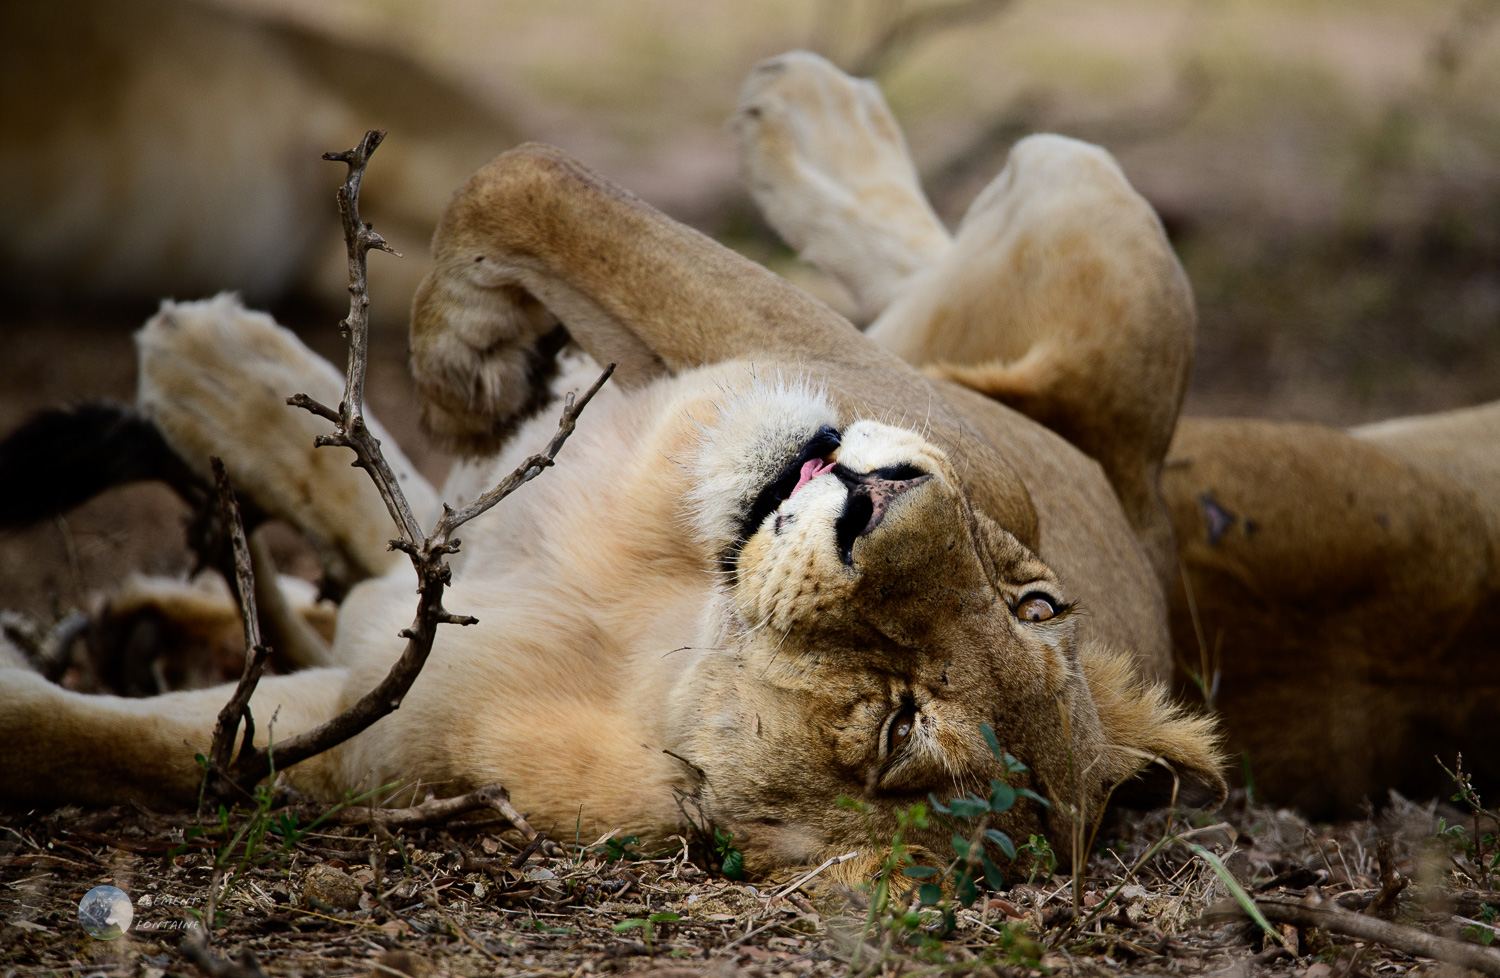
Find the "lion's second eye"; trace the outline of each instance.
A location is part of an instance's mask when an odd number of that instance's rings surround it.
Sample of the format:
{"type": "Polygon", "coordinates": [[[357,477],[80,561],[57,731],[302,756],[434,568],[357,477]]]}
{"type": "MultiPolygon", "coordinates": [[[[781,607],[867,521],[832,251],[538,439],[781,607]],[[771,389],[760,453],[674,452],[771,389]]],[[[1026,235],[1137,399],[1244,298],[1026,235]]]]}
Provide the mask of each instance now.
{"type": "Polygon", "coordinates": [[[1040,594],[1033,593],[1028,595],[1018,604],[1015,613],[1018,618],[1024,621],[1044,621],[1053,617],[1056,613],[1056,608],[1050,599],[1040,594]]]}
{"type": "Polygon", "coordinates": [[[890,723],[887,736],[887,756],[894,754],[910,737],[916,727],[917,715],[915,707],[909,705],[902,708],[895,716],[890,723]]]}

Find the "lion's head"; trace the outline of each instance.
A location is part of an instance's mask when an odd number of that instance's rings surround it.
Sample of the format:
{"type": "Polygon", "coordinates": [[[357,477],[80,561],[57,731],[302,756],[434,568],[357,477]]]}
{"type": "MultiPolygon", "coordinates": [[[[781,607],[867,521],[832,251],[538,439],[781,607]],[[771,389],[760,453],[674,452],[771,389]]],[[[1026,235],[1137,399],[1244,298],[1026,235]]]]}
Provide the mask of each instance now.
{"type": "MultiPolygon", "coordinates": [[[[1066,856],[1077,818],[1091,823],[1110,795],[1147,804],[1171,799],[1173,776],[1136,778],[1159,757],[1176,773],[1179,800],[1197,804],[1223,794],[1212,727],[1167,705],[1160,692],[1132,680],[1126,663],[1079,638],[1082,609],[1046,562],[970,503],[961,474],[946,453],[916,432],[867,419],[852,419],[804,383],[781,383],[720,400],[691,462],[693,527],[718,564],[724,580],[705,626],[704,645],[717,651],[701,657],[673,702],[678,754],[701,770],[700,793],[709,816],[737,833],[748,857],[765,865],[805,861],[868,844],[866,815],[835,804],[844,795],[872,804],[876,836],[890,837],[897,809],[934,795],[943,800],[970,790],[985,795],[1002,766],[981,732],[984,723],[1029,771],[1010,780],[1054,801],[1050,809],[1024,802],[991,824],[1015,837],[1044,830],[1066,856]]],[[[935,830],[926,843],[941,850],[948,833],[935,830]]]]}

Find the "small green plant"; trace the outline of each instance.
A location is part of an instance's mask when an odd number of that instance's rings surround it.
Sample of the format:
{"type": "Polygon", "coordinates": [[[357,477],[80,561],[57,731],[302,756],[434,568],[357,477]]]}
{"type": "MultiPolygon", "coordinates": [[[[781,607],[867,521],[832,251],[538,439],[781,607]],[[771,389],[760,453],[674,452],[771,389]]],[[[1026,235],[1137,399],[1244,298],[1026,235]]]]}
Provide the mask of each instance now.
{"type": "Polygon", "coordinates": [[[1496,938],[1498,928],[1494,925],[1497,918],[1497,908],[1490,905],[1482,905],[1478,917],[1478,922],[1467,927],[1464,932],[1465,936],[1487,947],[1492,945],[1496,938]]]}
{"type": "Polygon", "coordinates": [[[1451,797],[1452,801],[1463,804],[1470,810],[1473,831],[1459,824],[1448,825],[1445,819],[1438,819],[1437,837],[1445,846],[1453,859],[1455,866],[1481,888],[1489,887],[1492,879],[1500,882],[1500,813],[1484,807],[1481,797],[1474,789],[1471,776],[1463,771],[1461,752],[1457,757],[1454,769],[1449,770],[1440,759],[1436,761],[1458,789],[1451,797]]]}
{"type": "MultiPolygon", "coordinates": [[[[1005,832],[991,827],[994,818],[1011,810],[1021,800],[1031,800],[1049,808],[1049,802],[1030,789],[1011,785],[1011,779],[1029,768],[1001,748],[993,728],[984,723],[979,727],[988,747],[1002,767],[1000,777],[991,780],[987,795],[967,793],[944,802],[929,794],[929,804],[916,803],[896,812],[896,828],[887,845],[871,831],[873,848],[887,852],[881,866],[867,886],[870,897],[863,934],[850,965],[857,971],[861,952],[874,937],[888,951],[900,944],[916,946],[917,956],[936,966],[945,964],[943,939],[955,930],[957,907],[973,907],[984,888],[999,889],[1005,882],[994,853],[1013,863],[1022,852],[1034,859],[1033,879],[1044,864],[1049,874],[1056,866],[1056,857],[1046,839],[1035,834],[1019,849],[1005,832]],[[954,857],[943,867],[915,864],[907,842],[913,833],[930,829],[936,822],[949,832],[954,857]],[[911,882],[901,885],[897,876],[911,882]]],[[[1001,955],[989,963],[1035,966],[1042,950],[1025,935],[1024,924],[1003,924],[995,948],[1001,955]]],[[[868,820],[873,808],[860,800],[841,798],[840,807],[862,812],[868,820]]]]}
{"type": "MultiPolygon", "coordinates": [[[[905,839],[910,831],[926,829],[930,824],[927,808],[919,802],[896,812],[897,826],[887,846],[883,845],[874,828],[871,818],[873,807],[859,799],[840,797],[836,803],[841,808],[863,814],[870,832],[872,848],[876,851],[884,850],[886,855],[872,880],[861,885],[869,891],[869,901],[861,939],[851,959],[851,970],[859,971],[863,951],[873,936],[883,935],[882,944],[888,946],[896,941],[910,939],[922,925],[921,915],[915,911],[895,904],[892,898],[892,877],[902,869],[915,880],[937,873],[930,867],[913,867],[905,839]]],[[[931,952],[932,948],[924,946],[922,951],[931,952]]]]}
{"type": "Polygon", "coordinates": [[[1018,853],[1031,857],[1032,863],[1026,885],[1033,885],[1038,878],[1048,878],[1057,870],[1058,862],[1055,853],[1044,836],[1031,834],[1028,842],[1017,848],[1018,853]]]}
{"type": "Polygon", "coordinates": [[[729,879],[738,881],[745,878],[743,854],[734,843],[733,834],[713,824],[703,811],[699,799],[693,795],[678,789],[674,793],[674,798],[686,824],[690,847],[702,855],[695,858],[703,868],[710,872],[717,872],[729,879]]]}
{"type": "Polygon", "coordinates": [[[630,930],[638,928],[642,931],[642,938],[649,954],[654,955],[654,928],[660,924],[668,924],[677,922],[681,919],[678,914],[671,912],[659,912],[644,918],[631,918],[614,925],[612,929],[618,933],[624,933],[630,930]]]}
{"type": "MultiPolygon", "coordinates": [[[[1001,776],[990,780],[990,790],[987,798],[971,793],[950,799],[945,805],[929,794],[933,810],[953,833],[950,841],[956,857],[946,868],[913,866],[904,873],[911,878],[928,880],[918,888],[921,906],[935,906],[942,902],[942,880],[951,878],[954,894],[962,906],[969,907],[978,899],[981,883],[996,891],[1004,886],[1004,876],[990,854],[991,845],[1010,862],[1017,860],[1018,850],[1007,833],[989,827],[991,818],[1009,812],[1020,799],[1028,799],[1048,808],[1050,803],[1031,789],[1011,786],[1010,778],[1028,770],[1027,766],[1002,749],[990,724],[981,724],[980,729],[988,747],[1001,765],[1001,776]]],[[[1040,837],[1032,836],[1032,845],[1040,837]]],[[[1054,855],[1051,867],[1057,866],[1054,855]]]]}
{"type": "Polygon", "coordinates": [[[743,880],[745,876],[743,865],[743,853],[733,845],[733,834],[715,827],[713,831],[714,849],[719,861],[721,874],[732,880],[743,880]]]}
{"type": "MultiPolygon", "coordinates": [[[[169,850],[167,855],[174,857],[184,854],[195,839],[207,837],[228,838],[216,852],[213,865],[216,875],[225,871],[233,864],[233,870],[216,899],[230,891],[249,868],[262,864],[270,854],[265,851],[265,839],[270,834],[282,839],[278,854],[284,857],[316,828],[345,807],[360,804],[379,794],[394,790],[400,782],[392,782],[356,796],[346,791],[344,799],[330,807],[304,827],[299,826],[300,820],[295,812],[287,811],[272,815],[275,792],[273,785],[275,773],[273,768],[271,778],[255,787],[252,796],[253,805],[246,819],[231,836],[231,810],[221,803],[217,809],[218,825],[190,826],[184,831],[184,843],[169,850]]],[[[207,770],[207,759],[199,754],[200,766],[207,770]]]]}

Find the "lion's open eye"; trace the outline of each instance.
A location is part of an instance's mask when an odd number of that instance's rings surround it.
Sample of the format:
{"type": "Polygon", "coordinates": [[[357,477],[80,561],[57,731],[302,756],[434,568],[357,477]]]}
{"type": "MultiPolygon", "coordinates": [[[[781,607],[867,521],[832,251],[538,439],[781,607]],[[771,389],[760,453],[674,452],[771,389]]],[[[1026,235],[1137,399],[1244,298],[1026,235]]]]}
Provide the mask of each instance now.
{"type": "Polygon", "coordinates": [[[1016,617],[1023,621],[1035,622],[1048,620],[1058,612],[1053,599],[1039,592],[1031,592],[1023,597],[1015,609],[1016,617]]]}
{"type": "Polygon", "coordinates": [[[911,736],[917,724],[917,711],[914,705],[908,704],[901,708],[889,722],[886,738],[886,757],[893,756],[911,736]]]}

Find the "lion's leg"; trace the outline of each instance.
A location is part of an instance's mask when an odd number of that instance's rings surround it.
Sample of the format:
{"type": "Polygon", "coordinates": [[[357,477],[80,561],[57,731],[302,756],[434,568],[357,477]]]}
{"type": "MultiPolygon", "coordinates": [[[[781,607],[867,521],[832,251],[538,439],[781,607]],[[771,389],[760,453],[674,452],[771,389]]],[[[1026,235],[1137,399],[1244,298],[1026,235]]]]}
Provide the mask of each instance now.
{"type": "Polygon", "coordinates": [[[534,399],[506,387],[526,378],[555,318],[596,361],[618,363],[615,383],[629,387],[670,372],[737,358],[756,358],[772,362],[834,361],[845,367],[899,368],[899,362],[863,339],[844,318],[764,268],[663,215],[556,149],[530,143],[502,155],[481,169],[451,199],[434,239],[435,269],[418,291],[412,318],[412,364],[429,429],[447,444],[472,453],[497,450],[520,406],[534,399]]]}
{"type": "Polygon", "coordinates": [[[946,257],[915,276],[867,332],[910,362],[1008,404],[1052,428],[1099,461],[1164,580],[1171,578],[1173,563],[1172,535],[1157,490],[1160,467],[1179,411],[1191,363],[1195,314],[1187,280],[1150,205],[1132,188],[1111,156],[1100,148],[1059,136],[1034,136],[1017,143],[1004,170],[971,206],[946,257]]]}
{"type": "MultiPolygon", "coordinates": [[[[144,698],[86,695],[64,690],[35,673],[0,660],[0,776],[6,798],[16,802],[111,804],[133,801],[157,807],[189,805],[196,799],[202,775],[194,753],[208,753],[217,714],[231,696],[231,685],[144,698]]],[[[339,710],[346,669],[319,669],[262,679],[251,701],[258,744],[299,734],[330,718],[339,710]]],[[[334,781],[335,753],[325,754],[298,765],[289,774],[297,788],[316,797],[334,798],[340,795],[334,781]]]]}
{"type": "Polygon", "coordinates": [[[873,321],[900,292],[911,275],[940,260],[952,242],[924,195],[901,131],[875,83],[847,76],[822,57],[806,52],[793,52],[759,63],[744,81],[734,122],[738,131],[742,177],[766,219],[802,257],[843,283],[855,298],[862,321],[873,321]]]}
{"type": "MultiPolygon", "coordinates": [[[[225,295],[202,302],[168,304],[136,335],[140,364],[138,404],[164,434],[172,449],[206,478],[209,456],[222,456],[234,487],[270,515],[287,520],[308,538],[331,576],[349,583],[380,573],[406,558],[387,549],[394,525],[367,474],[350,466],[353,454],[346,449],[316,447],[315,439],[328,431],[327,422],[286,404],[287,396],[304,392],[327,405],[338,405],[344,387],[342,374],[265,315],[244,309],[233,296],[225,295]]],[[[429,526],[438,513],[439,498],[369,414],[365,418],[378,437],[419,520],[429,526]]]]}

